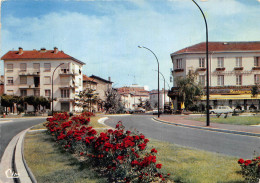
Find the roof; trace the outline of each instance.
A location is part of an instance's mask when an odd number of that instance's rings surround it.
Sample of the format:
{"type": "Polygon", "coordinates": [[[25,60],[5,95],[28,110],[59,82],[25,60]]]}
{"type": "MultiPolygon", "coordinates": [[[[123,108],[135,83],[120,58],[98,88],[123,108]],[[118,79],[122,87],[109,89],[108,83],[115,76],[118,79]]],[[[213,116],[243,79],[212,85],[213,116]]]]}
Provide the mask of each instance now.
{"type": "Polygon", "coordinates": [[[90,82],[97,83],[94,78],[91,78],[83,74],[83,81],[90,82]]]}
{"type": "Polygon", "coordinates": [[[149,91],[145,90],[144,87],[122,87],[117,89],[119,94],[129,94],[137,96],[147,96],[149,95],[149,91]]]}
{"type": "MultiPolygon", "coordinates": [[[[219,52],[246,51],[260,51],[260,41],[256,42],[209,42],[208,44],[208,48],[209,52],[219,52]]],[[[205,52],[206,50],[206,42],[202,42],[189,47],[187,47],[185,48],[175,52],[172,54],[171,55],[187,53],[198,53],[205,52]]]]}
{"type": "Polygon", "coordinates": [[[34,50],[36,49],[28,51],[23,49],[21,54],[19,54],[19,51],[11,51],[7,52],[4,56],[1,57],[1,60],[11,60],[28,59],[70,59],[75,61],[83,65],[86,63],[80,61],[69,55],[64,53],[63,51],[57,51],[55,54],[54,50],[34,50]]]}
{"type": "Polygon", "coordinates": [[[114,83],[110,81],[102,78],[98,76],[92,75],[91,74],[90,78],[94,78],[96,80],[100,80],[107,83],[112,83],[110,84],[114,83]]]}

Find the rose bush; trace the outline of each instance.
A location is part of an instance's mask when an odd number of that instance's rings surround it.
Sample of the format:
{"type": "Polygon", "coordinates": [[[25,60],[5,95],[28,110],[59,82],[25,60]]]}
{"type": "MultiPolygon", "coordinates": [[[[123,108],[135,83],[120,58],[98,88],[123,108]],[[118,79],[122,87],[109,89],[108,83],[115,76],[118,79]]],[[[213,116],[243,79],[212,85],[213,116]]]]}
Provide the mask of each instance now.
{"type": "Polygon", "coordinates": [[[160,171],[162,164],[157,163],[156,157],[157,151],[154,147],[150,152],[147,152],[147,145],[149,141],[144,135],[137,132],[132,132],[124,129],[121,120],[116,126],[115,130],[111,129],[105,131],[98,134],[96,130],[89,126],[90,118],[93,114],[91,113],[82,113],[81,115],[69,117],[66,113],[59,113],[61,114],[56,114],[51,118],[47,119],[46,127],[49,134],[51,134],[60,145],[68,151],[84,158],[103,174],[107,177],[109,182],[165,182],[169,175],[163,174],[160,171]]]}
{"type": "Polygon", "coordinates": [[[251,183],[258,183],[260,178],[260,156],[251,160],[247,160],[241,159],[238,160],[238,164],[240,164],[242,171],[241,169],[241,174],[242,174],[246,181],[246,182],[251,183]]]}

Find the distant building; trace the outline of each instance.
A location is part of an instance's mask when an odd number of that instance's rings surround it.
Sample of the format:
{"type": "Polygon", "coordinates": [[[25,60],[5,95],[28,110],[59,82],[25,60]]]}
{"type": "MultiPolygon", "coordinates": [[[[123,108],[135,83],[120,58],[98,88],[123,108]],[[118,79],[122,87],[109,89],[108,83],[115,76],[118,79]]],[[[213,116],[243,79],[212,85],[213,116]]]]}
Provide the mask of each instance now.
{"type": "Polygon", "coordinates": [[[95,83],[96,81],[96,93],[98,93],[98,98],[99,98],[97,106],[97,111],[104,111],[104,102],[106,101],[106,97],[105,93],[108,89],[112,89],[112,83],[114,82],[111,82],[111,78],[109,77],[108,76],[108,80],[102,78],[98,76],[92,75],[89,77],[91,79],[87,82],[92,83],[90,82],[94,83],[90,80],[92,79],[95,83]]]}
{"type": "MultiPolygon", "coordinates": [[[[52,98],[52,74],[53,76],[53,96],[55,100],[53,104],[54,111],[75,111],[79,110],[74,105],[74,99],[78,93],[82,90],[82,67],[85,63],[82,62],[67,54],[55,47],[54,50],[47,50],[43,48],[39,50],[32,50],[26,51],[21,48],[16,51],[9,51],[0,59],[4,61],[4,69],[5,73],[4,78],[4,93],[9,95],[24,96],[43,96],[47,98],[52,98]]],[[[29,112],[33,110],[33,106],[25,106],[29,112]]]]}
{"type": "MultiPolygon", "coordinates": [[[[253,108],[260,109],[260,95],[252,98],[251,89],[254,84],[260,85],[260,42],[209,42],[209,71],[210,103],[210,108],[215,108],[218,106],[229,106],[234,109],[235,108],[246,110],[253,108]]],[[[178,89],[176,83],[176,79],[179,77],[185,77],[190,71],[194,71],[198,76],[197,81],[206,87],[206,58],[205,52],[206,46],[205,42],[182,49],[171,54],[171,57],[173,65],[173,72],[174,84],[172,89],[169,93],[169,95],[174,101],[175,109],[181,109],[181,103],[178,97],[178,89]]],[[[206,97],[204,95],[201,102],[205,104],[206,97]]]]}
{"type": "MultiPolygon", "coordinates": [[[[168,95],[168,90],[165,90],[163,89],[159,91],[159,98],[160,106],[159,106],[161,110],[163,110],[165,105],[170,105],[170,100],[171,100],[169,96],[168,95]]],[[[151,105],[151,106],[153,109],[157,109],[158,105],[158,90],[151,90],[149,93],[149,98],[151,105]]]]}
{"type": "Polygon", "coordinates": [[[145,90],[145,87],[143,87],[136,85],[130,85],[132,86],[128,86],[122,87],[117,89],[119,94],[121,95],[121,100],[125,107],[125,108],[134,109],[140,106],[141,102],[143,102],[143,103],[147,100],[149,100],[149,91],[145,90]]]}

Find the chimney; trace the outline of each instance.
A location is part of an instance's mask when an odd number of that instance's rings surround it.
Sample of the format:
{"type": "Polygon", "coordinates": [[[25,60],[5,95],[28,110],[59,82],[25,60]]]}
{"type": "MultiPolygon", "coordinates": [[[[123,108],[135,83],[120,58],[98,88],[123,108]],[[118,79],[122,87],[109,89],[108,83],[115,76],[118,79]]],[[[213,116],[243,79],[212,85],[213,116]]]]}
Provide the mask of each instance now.
{"type": "Polygon", "coordinates": [[[41,48],[40,52],[46,52],[46,48],[41,48]]]}
{"type": "Polygon", "coordinates": [[[19,47],[19,55],[23,54],[23,48],[21,47],[19,47]]]}
{"type": "Polygon", "coordinates": [[[57,54],[58,52],[58,48],[56,47],[54,47],[54,53],[57,54]]]}
{"type": "Polygon", "coordinates": [[[111,77],[108,77],[108,81],[112,82],[111,81],[111,77]]]}

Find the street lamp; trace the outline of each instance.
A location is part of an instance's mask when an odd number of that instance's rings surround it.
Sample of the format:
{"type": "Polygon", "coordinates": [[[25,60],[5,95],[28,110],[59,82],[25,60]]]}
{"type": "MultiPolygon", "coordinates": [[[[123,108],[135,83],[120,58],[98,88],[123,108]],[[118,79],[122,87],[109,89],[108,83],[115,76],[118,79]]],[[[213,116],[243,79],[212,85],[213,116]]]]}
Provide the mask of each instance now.
{"type": "Polygon", "coordinates": [[[206,125],[209,126],[210,126],[210,122],[209,109],[209,69],[208,54],[208,28],[206,18],[202,10],[199,5],[194,1],[196,0],[192,0],[196,5],[199,9],[203,16],[205,22],[206,30],[206,76],[207,80],[206,85],[206,101],[207,111],[206,109],[207,116],[206,125]]]}
{"type": "Polygon", "coordinates": [[[53,104],[54,106],[53,101],[53,80],[54,74],[57,68],[64,64],[65,63],[62,63],[58,65],[54,70],[52,76],[52,117],[53,115],[53,104]]]}
{"type": "MultiPolygon", "coordinates": [[[[165,102],[165,98],[166,100],[165,93],[165,83],[166,81],[164,75],[160,72],[159,72],[163,78],[164,80],[164,104],[163,108],[164,110],[165,102]]],[[[155,71],[157,71],[156,69],[155,71]]]]}
{"type": "Polygon", "coordinates": [[[159,101],[160,103],[159,94],[159,87],[160,89],[159,85],[160,87],[159,82],[159,62],[157,57],[153,51],[146,47],[142,46],[137,46],[140,48],[144,48],[150,51],[155,57],[158,64],[158,119],[160,116],[160,112],[159,107],[160,109],[160,104],[159,101]]]}

